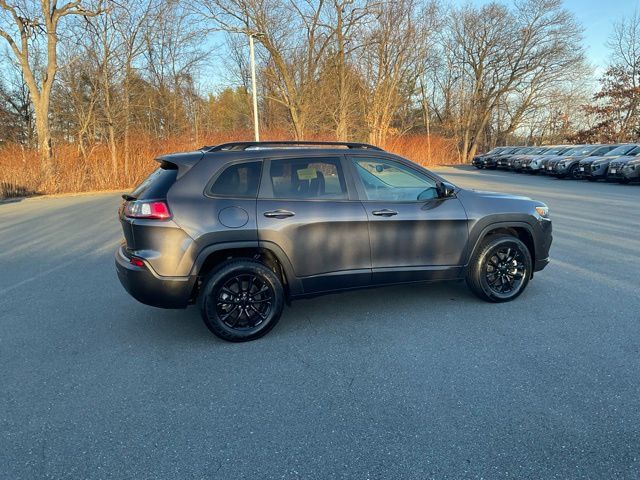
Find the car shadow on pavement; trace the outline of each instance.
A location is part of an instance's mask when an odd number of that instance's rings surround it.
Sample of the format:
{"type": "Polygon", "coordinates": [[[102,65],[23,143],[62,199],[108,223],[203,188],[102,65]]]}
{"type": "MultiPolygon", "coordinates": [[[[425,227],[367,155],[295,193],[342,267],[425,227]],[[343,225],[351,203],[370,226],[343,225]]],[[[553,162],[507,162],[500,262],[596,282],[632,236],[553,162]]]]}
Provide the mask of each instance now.
{"type": "MultiPolygon", "coordinates": [[[[415,283],[397,286],[379,287],[325,295],[294,301],[291,306],[286,306],[280,321],[268,337],[281,336],[291,341],[292,337],[306,338],[312,330],[329,336],[346,334],[362,327],[364,321],[369,329],[396,321],[400,318],[411,317],[429,318],[436,321],[459,307],[473,303],[484,304],[470,293],[462,281],[435,283],[415,283]]],[[[153,345],[184,345],[210,348],[215,345],[230,345],[209,332],[202,320],[198,308],[194,306],[179,310],[166,310],[138,304],[133,309],[129,306],[127,315],[123,320],[123,335],[129,343],[133,340],[153,345]]]]}

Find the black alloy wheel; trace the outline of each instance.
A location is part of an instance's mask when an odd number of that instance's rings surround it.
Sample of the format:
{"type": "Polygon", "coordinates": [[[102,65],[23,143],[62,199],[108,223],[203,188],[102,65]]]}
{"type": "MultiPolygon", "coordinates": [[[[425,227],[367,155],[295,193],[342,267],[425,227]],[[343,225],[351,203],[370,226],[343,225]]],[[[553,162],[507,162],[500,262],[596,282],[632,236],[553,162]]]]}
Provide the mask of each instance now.
{"type": "Polygon", "coordinates": [[[570,169],[568,175],[570,178],[576,180],[581,178],[581,176],[578,164],[574,164],[570,169]]]}
{"type": "Polygon", "coordinates": [[[199,298],[202,317],[209,330],[217,336],[225,340],[238,342],[256,339],[268,333],[279,320],[284,304],[284,290],[278,276],[264,264],[248,259],[237,259],[223,264],[210,275],[205,283],[199,298]]]}
{"type": "Polygon", "coordinates": [[[230,328],[240,330],[252,330],[265,320],[269,318],[273,304],[274,298],[273,290],[264,280],[253,274],[240,274],[232,277],[216,291],[216,313],[222,322],[230,328]]]}
{"type": "Polygon", "coordinates": [[[488,286],[494,293],[500,295],[511,294],[519,289],[524,279],[526,273],[526,269],[523,260],[523,255],[516,245],[502,244],[494,248],[489,255],[486,256],[483,272],[488,286]]]}
{"type": "Polygon", "coordinates": [[[532,270],[532,258],[527,246],[517,237],[505,234],[489,235],[475,251],[472,258],[467,272],[466,279],[469,288],[481,299],[492,302],[504,302],[512,300],[519,296],[525,289],[530,279],[532,270]]]}

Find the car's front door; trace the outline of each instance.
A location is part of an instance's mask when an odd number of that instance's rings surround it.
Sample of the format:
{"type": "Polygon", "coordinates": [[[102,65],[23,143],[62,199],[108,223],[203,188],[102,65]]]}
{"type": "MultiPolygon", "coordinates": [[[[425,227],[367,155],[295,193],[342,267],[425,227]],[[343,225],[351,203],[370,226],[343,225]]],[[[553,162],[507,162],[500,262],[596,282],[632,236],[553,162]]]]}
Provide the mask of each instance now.
{"type": "Polygon", "coordinates": [[[455,196],[439,199],[436,180],[423,172],[401,161],[373,155],[354,155],[349,156],[361,199],[368,216],[373,275],[373,283],[390,283],[407,281],[454,278],[459,275],[464,261],[468,238],[467,215],[460,201],[455,196]]]}
{"type": "Polygon", "coordinates": [[[277,158],[267,159],[264,168],[257,208],[259,241],[267,246],[274,244],[284,251],[291,263],[296,276],[301,280],[306,293],[332,290],[367,285],[371,279],[371,265],[367,215],[352,185],[344,173],[344,156],[334,156],[277,158]]]}

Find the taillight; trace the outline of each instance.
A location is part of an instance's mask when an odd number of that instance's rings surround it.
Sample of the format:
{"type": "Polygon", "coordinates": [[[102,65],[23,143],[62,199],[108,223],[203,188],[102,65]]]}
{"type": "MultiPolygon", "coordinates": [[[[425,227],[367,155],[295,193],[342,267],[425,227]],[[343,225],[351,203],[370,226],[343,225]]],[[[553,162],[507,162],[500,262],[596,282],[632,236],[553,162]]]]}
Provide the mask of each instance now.
{"type": "Polygon", "coordinates": [[[127,201],[125,204],[125,216],[129,218],[153,219],[160,220],[166,220],[171,218],[171,214],[167,204],[163,201],[127,201]]]}
{"type": "Polygon", "coordinates": [[[131,257],[130,260],[130,264],[131,264],[138,267],[143,267],[145,266],[144,262],[140,259],[136,257],[131,257]]]}

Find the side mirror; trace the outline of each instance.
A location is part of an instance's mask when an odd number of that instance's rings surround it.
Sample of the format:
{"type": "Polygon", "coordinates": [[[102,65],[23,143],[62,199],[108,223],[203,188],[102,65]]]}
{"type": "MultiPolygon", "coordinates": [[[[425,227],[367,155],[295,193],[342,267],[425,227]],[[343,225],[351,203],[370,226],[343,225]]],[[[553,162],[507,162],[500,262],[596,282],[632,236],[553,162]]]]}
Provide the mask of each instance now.
{"type": "Polygon", "coordinates": [[[438,182],[436,187],[438,194],[438,198],[450,198],[455,196],[455,186],[447,182],[438,182]]]}

